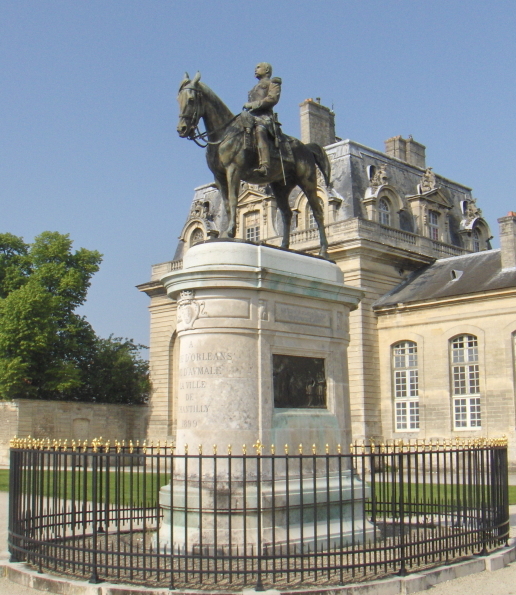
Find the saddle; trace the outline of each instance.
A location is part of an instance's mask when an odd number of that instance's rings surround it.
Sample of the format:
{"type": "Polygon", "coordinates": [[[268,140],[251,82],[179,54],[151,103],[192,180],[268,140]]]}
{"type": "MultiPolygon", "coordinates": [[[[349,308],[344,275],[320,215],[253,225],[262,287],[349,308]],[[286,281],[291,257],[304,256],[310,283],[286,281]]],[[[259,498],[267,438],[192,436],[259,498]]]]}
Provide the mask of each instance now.
{"type": "MultiPolygon", "coordinates": [[[[281,125],[278,121],[276,112],[274,113],[275,127],[267,127],[269,142],[269,149],[271,156],[281,154],[282,162],[287,162],[294,163],[294,159],[289,137],[282,132],[281,125]]],[[[256,122],[254,117],[249,111],[243,111],[240,117],[241,123],[244,129],[244,146],[246,150],[257,151],[256,134],[255,135],[256,122]]]]}

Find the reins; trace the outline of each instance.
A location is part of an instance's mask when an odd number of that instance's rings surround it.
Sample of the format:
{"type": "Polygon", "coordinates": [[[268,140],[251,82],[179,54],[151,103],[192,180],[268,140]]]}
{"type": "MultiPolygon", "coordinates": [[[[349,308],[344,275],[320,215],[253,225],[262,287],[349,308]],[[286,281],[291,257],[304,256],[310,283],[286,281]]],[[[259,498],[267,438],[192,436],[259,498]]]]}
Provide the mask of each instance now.
{"type": "MultiPolygon", "coordinates": [[[[200,117],[199,111],[200,101],[197,100],[199,94],[203,93],[200,90],[194,87],[185,87],[180,91],[187,90],[191,90],[195,92],[196,102],[194,109],[194,112],[191,116],[183,114],[179,114],[181,118],[197,123],[187,138],[195,142],[195,144],[202,148],[205,148],[210,145],[218,145],[227,137],[223,136],[219,141],[209,141],[207,137],[223,130],[239,117],[240,113],[234,116],[220,127],[212,131],[200,132],[198,124],[200,117]],[[199,139],[206,144],[202,144],[197,140],[199,139]]],[[[244,131],[238,131],[234,136],[240,133],[244,131]]]]}

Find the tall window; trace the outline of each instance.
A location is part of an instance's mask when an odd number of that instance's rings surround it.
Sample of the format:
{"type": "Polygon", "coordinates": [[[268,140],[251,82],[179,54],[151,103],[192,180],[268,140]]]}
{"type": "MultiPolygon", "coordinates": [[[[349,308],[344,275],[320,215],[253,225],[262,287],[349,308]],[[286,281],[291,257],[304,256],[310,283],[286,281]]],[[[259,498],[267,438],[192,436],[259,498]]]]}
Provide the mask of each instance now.
{"type": "Polygon", "coordinates": [[[394,386],[395,416],[396,431],[406,431],[419,430],[419,400],[418,377],[417,344],[411,341],[403,341],[392,346],[392,362],[394,386]]]}
{"type": "Polygon", "coordinates": [[[481,428],[480,380],[479,375],[478,342],[474,335],[461,335],[451,340],[451,370],[454,429],[481,428]]]}
{"type": "MultiPolygon", "coordinates": [[[[310,204],[306,201],[305,208],[305,217],[306,229],[317,228],[317,222],[314,215],[310,204]]],[[[323,201],[318,197],[318,201],[322,211],[324,212],[324,208],[323,201]]]]}
{"type": "Polygon", "coordinates": [[[472,249],[475,253],[480,251],[480,243],[481,235],[477,229],[474,229],[472,233],[472,249]]]}
{"type": "Polygon", "coordinates": [[[439,241],[439,224],[438,220],[439,214],[435,211],[429,211],[428,214],[429,236],[433,240],[439,241]]]}
{"type": "Polygon", "coordinates": [[[252,242],[260,242],[260,211],[253,211],[246,214],[244,218],[245,232],[245,239],[252,242]]]}
{"type": "Polygon", "coordinates": [[[381,198],[378,203],[378,207],[379,221],[382,225],[391,226],[391,220],[390,207],[389,203],[386,199],[381,198]]]}
{"type": "Polygon", "coordinates": [[[312,210],[308,205],[307,208],[306,215],[307,227],[309,229],[315,228],[317,227],[317,223],[312,210]]]}

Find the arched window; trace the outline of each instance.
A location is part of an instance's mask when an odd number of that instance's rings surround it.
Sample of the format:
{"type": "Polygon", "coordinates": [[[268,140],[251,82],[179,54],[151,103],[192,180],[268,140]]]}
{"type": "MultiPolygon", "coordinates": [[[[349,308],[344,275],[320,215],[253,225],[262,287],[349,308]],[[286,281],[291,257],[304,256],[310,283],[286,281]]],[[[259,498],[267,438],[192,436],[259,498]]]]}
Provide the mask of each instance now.
{"type": "Polygon", "coordinates": [[[418,358],[417,353],[417,343],[410,341],[402,341],[392,346],[392,359],[393,383],[395,410],[395,427],[397,431],[408,431],[419,430],[420,425],[419,414],[418,358]]]}
{"type": "Polygon", "coordinates": [[[472,234],[472,248],[473,252],[478,252],[480,251],[481,241],[481,234],[478,229],[473,229],[472,234]]]}
{"type": "Polygon", "coordinates": [[[200,228],[196,228],[192,233],[190,237],[190,246],[193,246],[204,241],[204,233],[202,229],[200,228]]]}
{"type": "Polygon", "coordinates": [[[260,242],[260,211],[257,210],[246,213],[244,217],[245,239],[251,242],[260,242]]]}
{"type": "MultiPolygon", "coordinates": [[[[305,198],[304,211],[304,217],[305,229],[310,229],[317,228],[317,222],[315,218],[311,207],[308,201],[305,198]]],[[[323,201],[319,196],[317,199],[319,203],[322,212],[324,213],[325,210],[323,201]]]]}
{"type": "Polygon", "coordinates": [[[388,226],[392,225],[391,224],[391,211],[389,202],[386,198],[381,198],[378,202],[378,216],[380,224],[388,226]]]}
{"type": "Polygon", "coordinates": [[[481,421],[480,377],[479,370],[478,343],[476,336],[464,334],[451,339],[451,367],[452,397],[454,429],[481,428],[481,421]]]}

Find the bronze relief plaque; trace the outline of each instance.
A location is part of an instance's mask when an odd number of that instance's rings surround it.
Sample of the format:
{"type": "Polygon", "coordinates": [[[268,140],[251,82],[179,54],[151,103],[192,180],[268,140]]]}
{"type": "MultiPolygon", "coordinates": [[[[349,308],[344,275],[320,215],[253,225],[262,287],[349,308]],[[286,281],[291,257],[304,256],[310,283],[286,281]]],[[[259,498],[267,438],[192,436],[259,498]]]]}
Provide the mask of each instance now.
{"type": "Polygon", "coordinates": [[[274,406],[278,408],[326,408],[326,391],[325,360],[321,358],[315,358],[273,354],[273,372],[274,406]]]}

